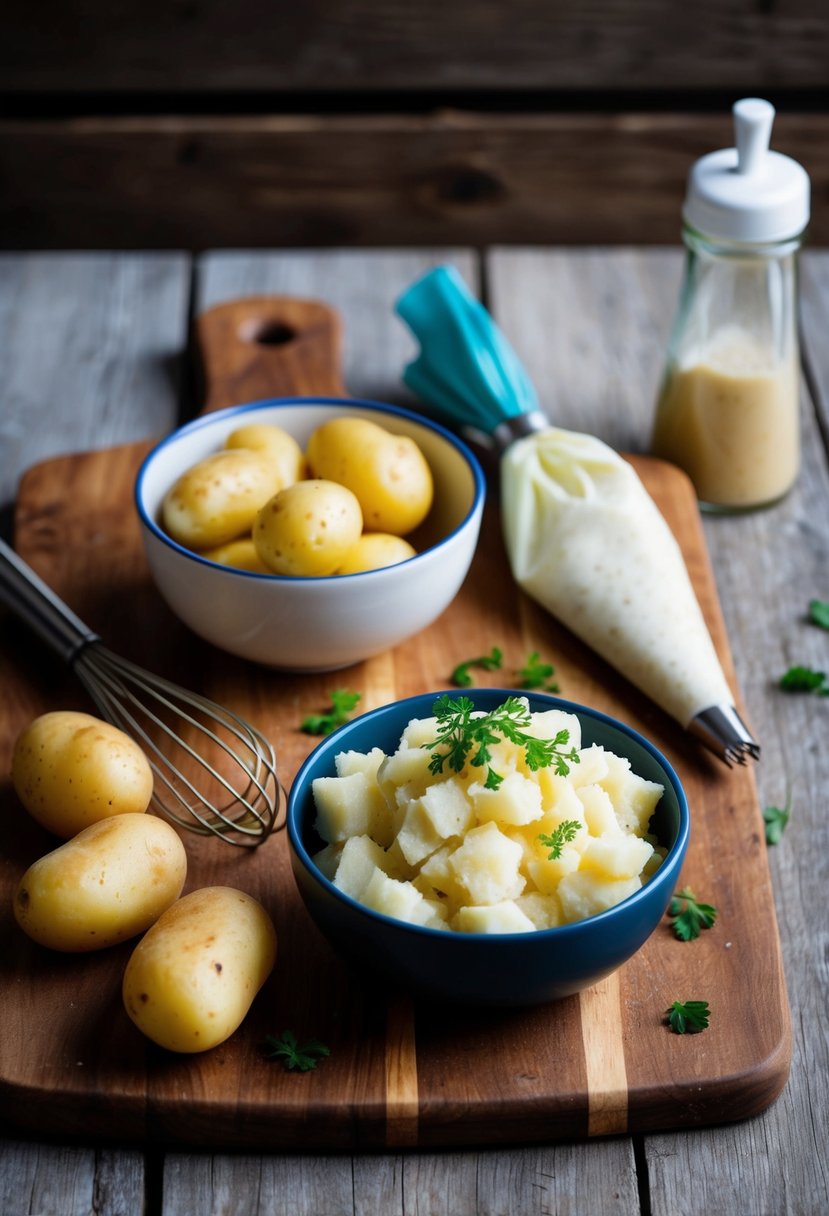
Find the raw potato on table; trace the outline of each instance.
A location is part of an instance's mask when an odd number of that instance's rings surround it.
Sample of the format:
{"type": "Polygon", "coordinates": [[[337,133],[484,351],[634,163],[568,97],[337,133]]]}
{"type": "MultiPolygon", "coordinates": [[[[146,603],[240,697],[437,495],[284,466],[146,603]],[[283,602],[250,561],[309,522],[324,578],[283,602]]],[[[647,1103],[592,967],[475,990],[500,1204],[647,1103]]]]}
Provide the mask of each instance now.
{"type": "Polygon", "coordinates": [[[240,1025],[274,965],[276,956],[276,934],[270,918],[260,903],[241,891],[227,887],[207,887],[192,892],[170,907],[134,949],[123,978],[123,1000],[128,1015],[143,1034],[162,1047],[175,1052],[194,1053],[210,1049],[227,1039],[240,1025]]]}
{"type": "Polygon", "coordinates": [[[184,885],[187,869],[186,853],[178,834],[169,824],[150,814],[123,814],[95,823],[55,850],[34,862],[20,880],[14,898],[14,914],[22,930],[39,944],[60,951],[78,953],[99,950],[134,937],[148,929],[178,897],[184,885]]]}
{"type": "Polygon", "coordinates": [[[12,762],[12,779],[17,794],[27,811],[45,828],[63,839],[69,839],[95,822],[115,815],[146,812],[153,792],[153,776],[148,760],[136,742],[114,726],[87,714],[74,711],[53,711],[37,717],[20,735],[15,746],[12,762]]]}

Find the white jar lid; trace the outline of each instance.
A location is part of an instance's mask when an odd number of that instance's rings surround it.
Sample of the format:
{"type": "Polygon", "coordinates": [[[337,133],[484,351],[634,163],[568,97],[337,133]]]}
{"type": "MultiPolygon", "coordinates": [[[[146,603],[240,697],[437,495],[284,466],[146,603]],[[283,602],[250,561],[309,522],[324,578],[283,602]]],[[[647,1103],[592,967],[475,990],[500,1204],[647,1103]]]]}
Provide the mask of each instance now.
{"type": "Polygon", "coordinates": [[[769,102],[758,98],[747,98],[736,102],[733,108],[736,147],[716,151],[701,158],[691,167],[683,213],[685,221],[702,234],[717,239],[751,243],[777,242],[799,236],[808,225],[810,210],[810,184],[808,175],[800,164],[787,156],[770,150],[769,145],[775,110],[769,102]]]}

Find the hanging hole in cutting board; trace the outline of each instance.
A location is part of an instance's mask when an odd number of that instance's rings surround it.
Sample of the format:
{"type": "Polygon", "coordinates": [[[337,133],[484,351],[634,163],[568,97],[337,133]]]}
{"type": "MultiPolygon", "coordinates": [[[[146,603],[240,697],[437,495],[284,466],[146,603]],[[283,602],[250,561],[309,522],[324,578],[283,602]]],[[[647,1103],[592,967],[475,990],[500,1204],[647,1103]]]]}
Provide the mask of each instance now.
{"type": "Polygon", "coordinates": [[[297,332],[287,324],[277,321],[271,322],[252,322],[240,327],[240,336],[244,341],[263,346],[279,346],[284,345],[294,340],[297,332]]]}

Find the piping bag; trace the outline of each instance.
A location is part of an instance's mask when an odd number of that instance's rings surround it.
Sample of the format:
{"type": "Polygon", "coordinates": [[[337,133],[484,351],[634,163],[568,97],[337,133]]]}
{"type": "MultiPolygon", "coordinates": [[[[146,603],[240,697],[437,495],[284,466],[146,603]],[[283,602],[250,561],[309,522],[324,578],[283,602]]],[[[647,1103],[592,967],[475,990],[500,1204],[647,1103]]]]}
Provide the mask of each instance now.
{"type": "Polygon", "coordinates": [[[398,299],[395,309],[420,343],[420,354],[403,370],[404,383],[448,422],[471,435],[486,436],[500,454],[502,529],[513,575],[520,587],[729,765],[759,758],[759,747],[737,712],[675,537],[630,463],[595,436],[555,428],[540,410],[535,389],[510,345],[455,269],[443,265],[418,280],[398,299]]]}

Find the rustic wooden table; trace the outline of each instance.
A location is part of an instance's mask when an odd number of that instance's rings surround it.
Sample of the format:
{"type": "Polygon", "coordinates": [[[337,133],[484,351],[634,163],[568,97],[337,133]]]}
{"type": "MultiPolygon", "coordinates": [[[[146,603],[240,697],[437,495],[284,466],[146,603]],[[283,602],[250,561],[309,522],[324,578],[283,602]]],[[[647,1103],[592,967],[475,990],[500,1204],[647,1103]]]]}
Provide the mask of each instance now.
{"type": "MultiPolygon", "coordinates": [[[[829,636],[804,620],[810,598],[829,599],[829,355],[824,337],[829,294],[829,254],[810,250],[802,264],[803,386],[803,468],[796,490],[774,510],[735,518],[706,518],[704,526],[744,701],[764,747],[758,777],[761,805],[792,803],[792,823],[770,857],[793,1021],[794,1051],[789,1083],[770,1109],[749,1121],[705,1130],[483,1151],[336,1156],[268,1154],[242,1155],[86,1144],[81,1127],[72,1145],[20,1136],[10,1110],[0,1149],[0,1216],[138,1216],[247,1216],[421,1213],[452,1216],[537,1213],[668,1214],[693,1211],[754,1216],[822,1213],[829,1210],[827,1107],[829,1100],[829,1048],[825,1032],[827,862],[825,800],[829,777],[826,700],[783,695],[775,678],[793,663],[829,668],[829,636]]],[[[450,260],[479,288],[534,379],[546,410],[562,425],[594,432],[621,450],[642,451],[647,445],[654,394],[676,296],[681,262],[679,250],[514,249],[470,250],[259,252],[7,255],[0,258],[0,364],[5,379],[0,421],[0,502],[7,536],[18,477],[26,467],[48,456],[163,434],[196,408],[187,346],[191,316],[224,299],[263,293],[323,298],[341,311],[345,326],[344,381],[355,395],[408,403],[399,375],[413,348],[392,307],[398,293],[428,267],[450,260]]]]}

